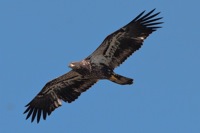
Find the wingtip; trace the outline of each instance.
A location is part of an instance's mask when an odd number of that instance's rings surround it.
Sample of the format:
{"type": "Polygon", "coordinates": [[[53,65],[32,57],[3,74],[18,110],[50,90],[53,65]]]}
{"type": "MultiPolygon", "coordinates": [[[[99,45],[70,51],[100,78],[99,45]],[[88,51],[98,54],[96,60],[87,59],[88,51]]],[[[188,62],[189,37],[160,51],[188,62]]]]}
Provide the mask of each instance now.
{"type": "Polygon", "coordinates": [[[149,12],[151,14],[152,13],[157,9],[155,8],[153,9],[149,12]]]}
{"type": "Polygon", "coordinates": [[[28,107],[30,103],[29,103],[24,106],[24,107],[28,107]]]}
{"type": "Polygon", "coordinates": [[[154,8],[151,10],[152,12],[156,10],[156,8],[154,8]]]}

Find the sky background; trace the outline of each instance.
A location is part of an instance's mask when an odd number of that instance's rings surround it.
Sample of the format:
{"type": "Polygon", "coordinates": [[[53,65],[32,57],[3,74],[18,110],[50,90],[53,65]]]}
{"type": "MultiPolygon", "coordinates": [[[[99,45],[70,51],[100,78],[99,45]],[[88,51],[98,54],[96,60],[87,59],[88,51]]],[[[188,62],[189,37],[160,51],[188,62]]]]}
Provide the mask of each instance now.
{"type": "Polygon", "coordinates": [[[103,0],[99,1],[89,0],[80,1],[70,0],[1,0],[0,3],[0,133],[37,133],[44,132],[53,133],[57,132],[74,133],[199,133],[200,129],[200,65],[199,22],[200,24],[199,7],[200,3],[198,0],[186,1],[180,0],[166,1],[162,0],[158,1],[140,0],[103,0]],[[104,80],[100,81],[85,93],[83,93],[73,104],[63,103],[62,107],[54,111],[46,121],[41,120],[39,124],[25,120],[26,116],[23,114],[26,104],[31,101],[47,82],[69,71],[68,64],[72,61],[78,61],[83,59],[96,49],[106,36],[128,23],[141,12],[144,10],[149,11],[155,7],[157,11],[161,11],[160,17],[164,17],[163,22],[163,28],[153,33],[145,42],[142,48],[129,58],[125,63],[115,70],[118,73],[135,79],[134,85],[123,86],[104,80]]]}

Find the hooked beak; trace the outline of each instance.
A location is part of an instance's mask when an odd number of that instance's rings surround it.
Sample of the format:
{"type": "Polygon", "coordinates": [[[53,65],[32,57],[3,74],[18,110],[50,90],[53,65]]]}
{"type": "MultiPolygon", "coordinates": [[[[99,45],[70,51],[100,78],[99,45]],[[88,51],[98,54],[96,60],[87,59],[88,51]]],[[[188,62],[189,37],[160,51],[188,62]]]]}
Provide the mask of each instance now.
{"type": "Polygon", "coordinates": [[[70,63],[69,66],[70,68],[74,68],[75,65],[72,63],[70,63]]]}

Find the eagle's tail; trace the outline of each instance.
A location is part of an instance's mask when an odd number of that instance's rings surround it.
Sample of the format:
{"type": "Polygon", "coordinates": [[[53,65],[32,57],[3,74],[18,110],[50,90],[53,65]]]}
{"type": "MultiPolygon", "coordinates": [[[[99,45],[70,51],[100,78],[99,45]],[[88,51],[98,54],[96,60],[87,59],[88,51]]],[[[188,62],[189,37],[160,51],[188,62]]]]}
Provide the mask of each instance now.
{"type": "Polygon", "coordinates": [[[122,76],[114,73],[109,77],[109,80],[118,84],[124,85],[129,84],[133,84],[133,79],[122,76]]]}

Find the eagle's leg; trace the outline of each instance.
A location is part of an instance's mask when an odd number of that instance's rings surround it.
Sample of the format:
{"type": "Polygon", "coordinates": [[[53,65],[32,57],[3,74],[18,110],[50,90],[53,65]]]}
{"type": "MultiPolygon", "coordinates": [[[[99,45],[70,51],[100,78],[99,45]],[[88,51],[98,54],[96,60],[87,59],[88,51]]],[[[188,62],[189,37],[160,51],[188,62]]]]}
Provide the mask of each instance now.
{"type": "Polygon", "coordinates": [[[109,78],[109,80],[118,84],[124,85],[128,84],[132,84],[133,83],[133,79],[122,76],[114,73],[113,72],[109,78]]]}

